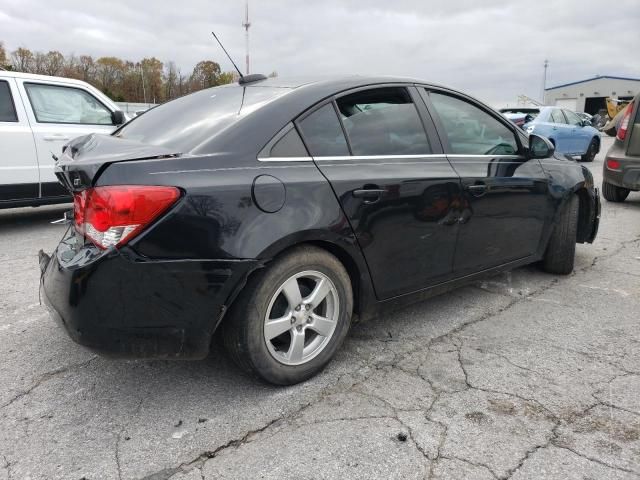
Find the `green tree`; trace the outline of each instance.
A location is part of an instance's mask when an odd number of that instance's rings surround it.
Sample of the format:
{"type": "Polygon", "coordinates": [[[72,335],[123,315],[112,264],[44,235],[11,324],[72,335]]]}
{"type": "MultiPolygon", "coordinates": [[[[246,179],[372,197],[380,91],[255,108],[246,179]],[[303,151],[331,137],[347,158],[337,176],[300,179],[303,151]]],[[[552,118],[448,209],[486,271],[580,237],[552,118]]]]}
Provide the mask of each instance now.
{"type": "Polygon", "coordinates": [[[147,99],[153,103],[159,103],[164,101],[163,76],[163,63],[154,57],[149,58],[144,58],[140,63],[140,68],[144,74],[145,88],[147,99]]]}
{"type": "Polygon", "coordinates": [[[124,76],[124,70],[125,64],[121,59],[114,57],[101,57],[96,62],[96,78],[103,92],[112,98],[116,98],[120,94],[120,90],[122,86],[122,80],[124,76]]]}
{"type": "Polygon", "coordinates": [[[208,60],[201,61],[195,66],[191,77],[191,81],[195,88],[193,89],[203,89],[219,85],[221,70],[220,65],[216,62],[208,60]]]}

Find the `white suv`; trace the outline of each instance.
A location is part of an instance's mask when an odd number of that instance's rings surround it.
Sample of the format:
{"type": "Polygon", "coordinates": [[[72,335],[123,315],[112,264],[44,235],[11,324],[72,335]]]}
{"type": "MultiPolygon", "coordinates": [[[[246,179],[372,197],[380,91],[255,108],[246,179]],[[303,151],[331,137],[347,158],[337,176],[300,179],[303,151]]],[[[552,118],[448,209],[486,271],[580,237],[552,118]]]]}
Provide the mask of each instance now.
{"type": "Polygon", "coordinates": [[[128,119],[111,100],[91,85],[79,80],[6,71],[0,71],[0,208],[70,202],[68,194],[58,182],[54,174],[54,158],[60,156],[63,145],[73,138],[92,133],[108,134],[128,119]]]}

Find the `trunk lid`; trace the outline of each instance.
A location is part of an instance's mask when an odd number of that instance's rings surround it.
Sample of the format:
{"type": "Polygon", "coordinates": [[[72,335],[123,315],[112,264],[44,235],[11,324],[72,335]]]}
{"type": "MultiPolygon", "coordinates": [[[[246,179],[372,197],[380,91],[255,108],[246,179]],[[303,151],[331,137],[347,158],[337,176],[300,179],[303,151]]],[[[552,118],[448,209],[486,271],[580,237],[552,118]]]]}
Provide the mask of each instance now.
{"type": "Polygon", "coordinates": [[[56,163],[55,173],[59,181],[71,192],[81,191],[92,186],[102,171],[110,164],[118,162],[161,158],[178,157],[182,153],[160,146],[144,144],[139,142],[110,135],[91,134],[74,139],[63,148],[63,153],[56,163]]]}

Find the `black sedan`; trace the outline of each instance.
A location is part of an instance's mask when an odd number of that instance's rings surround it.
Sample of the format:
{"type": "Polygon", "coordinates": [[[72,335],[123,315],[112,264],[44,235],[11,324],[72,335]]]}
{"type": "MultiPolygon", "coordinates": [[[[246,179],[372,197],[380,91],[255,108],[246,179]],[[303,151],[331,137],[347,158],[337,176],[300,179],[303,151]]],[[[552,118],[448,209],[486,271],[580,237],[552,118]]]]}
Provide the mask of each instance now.
{"type": "Polygon", "coordinates": [[[308,379],[327,364],[345,339],[353,316],[364,319],[496,272],[539,261],[546,272],[567,274],[573,271],[575,244],[594,241],[600,216],[599,196],[588,170],[570,159],[553,157],[553,145],[541,136],[528,136],[497,112],[459,92],[412,79],[349,77],[329,80],[301,82],[259,79],[201,91],[149,110],[109,136],[92,135],[71,141],[56,166],[57,177],[75,196],[73,223],[52,256],[40,253],[42,299],[74,340],[102,354],[122,357],[203,358],[209,353],[213,334],[220,327],[227,350],[240,366],[276,384],[289,384],[308,379]]]}

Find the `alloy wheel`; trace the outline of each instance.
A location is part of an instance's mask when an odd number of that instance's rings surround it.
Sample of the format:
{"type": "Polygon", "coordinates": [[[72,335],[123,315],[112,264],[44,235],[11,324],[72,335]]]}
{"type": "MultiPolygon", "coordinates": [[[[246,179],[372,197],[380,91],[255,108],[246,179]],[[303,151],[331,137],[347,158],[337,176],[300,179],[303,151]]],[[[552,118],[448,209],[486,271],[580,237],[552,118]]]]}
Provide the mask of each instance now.
{"type": "Polygon", "coordinates": [[[300,365],[309,361],[321,353],[327,346],[335,331],[340,313],[339,296],[335,286],[328,276],[320,272],[310,270],[294,274],[279,286],[269,303],[264,321],[264,339],[270,353],[277,361],[286,365],[300,365]]]}

